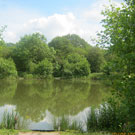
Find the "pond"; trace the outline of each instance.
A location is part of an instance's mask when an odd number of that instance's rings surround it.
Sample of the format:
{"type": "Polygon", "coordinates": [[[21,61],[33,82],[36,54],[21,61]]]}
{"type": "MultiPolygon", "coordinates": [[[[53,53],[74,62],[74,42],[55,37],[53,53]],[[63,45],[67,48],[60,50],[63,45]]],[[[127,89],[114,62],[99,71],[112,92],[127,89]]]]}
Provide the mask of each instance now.
{"type": "Polygon", "coordinates": [[[54,119],[57,119],[63,116],[65,116],[73,120],[77,120],[77,121],[85,124],[85,123],[88,114],[91,106],[97,106],[101,104],[103,100],[104,99],[108,96],[111,88],[108,86],[104,85],[101,81],[81,80],[78,79],[76,80],[52,79],[54,80],[48,80],[15,80],[11,81],[7,80],[1,80],[0,83],[0,123],[2,120],[3,114],[5,110],[10,111],[15,110],[24,120],[28,120],[29,122],[27,129],[38,130],[53,130],[53,123],[54,119]]]}

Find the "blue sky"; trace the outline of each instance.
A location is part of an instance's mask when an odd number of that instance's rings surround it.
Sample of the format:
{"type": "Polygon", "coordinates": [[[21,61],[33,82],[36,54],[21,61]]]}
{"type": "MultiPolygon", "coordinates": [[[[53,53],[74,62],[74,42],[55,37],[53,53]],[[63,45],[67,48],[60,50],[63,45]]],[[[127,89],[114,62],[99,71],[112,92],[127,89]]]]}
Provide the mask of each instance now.
{"type": "Polygon", "coordinates": [[[13,7],[24,8],[26,10],[31,10],[31,11],[33,10],[41,13],[42,14],[50,15],[54,13],[61,13],[66,11],[64,10],[73,11],[71,10],[82,8],[80,9],[85,8],[87,7],[93,3],[94,3],[94,0],[0,0],[1,1],[1,5],[0,7],[4,9],[9,9],[7,8],[13,7]]]}
{"type": "MultiPolygon", "coordinates": [[[[0,15],[1,17],[0,22],[0,26],[7,25],[7,29],[4,33],[4,39],[8,42],[16,42],[18,41],[20,37],[24,36],[26,34],[30,34],[34,32],[39,32],[45,35],[49,41],[56,36],[60,36],[68,34],[77,34],[83,38],[87,41],[90,42],[90,37],[96,37],[96,32],[101,30],[102,28],[100,22],[103,18],[100,13],[104,9],[103,5],[107,5],[109,4],[108,0],[0,0],[0,15]]],[[[117,5],[119,5],[123,1],[121,0],[113,0],[111,1],[117,5]]]]}

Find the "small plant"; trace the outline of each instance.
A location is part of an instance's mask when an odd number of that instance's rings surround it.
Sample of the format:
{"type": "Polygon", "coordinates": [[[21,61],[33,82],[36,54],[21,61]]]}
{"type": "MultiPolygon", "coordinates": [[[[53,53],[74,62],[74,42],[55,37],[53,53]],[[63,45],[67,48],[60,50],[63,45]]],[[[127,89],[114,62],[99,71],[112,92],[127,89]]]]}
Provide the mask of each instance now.
{"type": "Polygon", "coordinates": [[[0,125],[0,128],[3,129],[21,129],[25,127],[24,125],[26,124],[24,120],[22,119],[18,113],[12,110],[12,112],[11,113],[6,111],[4,112],[2,121],[0,125]]]}
{"type": "Polygon", "coordinates": [[[56,120],[55,118],[53,124],[55,130],[62,131],[68,130],[69,128],[69,119],[63,116],[62,117],[56,120]]]}
{"type": "Polygon", "coordinates": [[[91,108],[91,111],[87,119],[87,123],[86,121],[87,126],[87,130],[90,131],[96,131],[97,129],[97,125],[98,127],[97,122],[98,122],[97,119],[97,114],[95,110],[96,109],[91,108]]]}
{"type": "Polygon", "coordinates": [[[62,117],[56,120],[57,119],[54,119],[53,126],[55,130],[61,131],[72,130],[81,131],[82,132],[83,131],[82,126],[81,124],[74,120],[70,121],[69,118],[62,116],[62,117]]]}
{"type": "Polygon", "coordinates": [[[74,130],[78,131],[83,132],[83,127],[81,123],[76,121],[72,121],[71,125],[69,127],[70,130],[74,130]]]}

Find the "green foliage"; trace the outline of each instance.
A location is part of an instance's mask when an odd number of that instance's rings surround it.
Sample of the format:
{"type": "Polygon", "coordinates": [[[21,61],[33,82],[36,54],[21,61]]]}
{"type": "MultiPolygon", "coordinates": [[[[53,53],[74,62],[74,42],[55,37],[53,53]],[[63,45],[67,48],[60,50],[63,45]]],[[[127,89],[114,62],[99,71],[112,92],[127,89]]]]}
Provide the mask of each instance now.
{"type": "Polygon", "coordinates": [[[12,54],[13,47],[10,47],[6,46],[5,42],[3,45],[0,45],[0,57],[2,57],[6,59],[10,58],[11,56],[11,52],[12,54]]]}
{"type": "Polygon", "coordinates": [[[12,59],[7,60],[2,58],[0,58],[0,77],[1,79],[6,78],[12,76],[13,77],[17,77],[17,73],[15,65],[12,59]]]}
{"type": "MultiPolygon", "coordinates": [[[[134,119],[135,121],[135,116],[133,113],[135,110],[135,63],[134,65],[135,57],[135,44],[134,46],[135,40],[135,32],[134,28],[135,20],[134,16],[135,14],[135,8],[134,1],[127,0],[128,5],[123,4],[121,8],[118,8],[112,5],[102,13],[105,17],[106,18],[102,21],[105,29],[102,31],[101,36],[101,40],[104,45],[108,46],[109,53],[110,53],[113,59],[111,60],[109,65],[107,65],[105,69],[107,74],[110,75],[110,71],[117,72],[119,75],[119,79],[117,79],[113,80],[113,86],[115,90],[113,92],[114,97],[110,98],[113,101],[109,103],[111,104],[109,105],[117,104],[118,104],[118,103],[114,102],[117,98],[117,102],[119,102],[119,106],[120,107],[115,109],[118,113],[115,115],[119,118],[121,118],[121,116],[126,116],[126,120],[124,121],[124,125],[125,125],[127,130],[130,131],[135,131],[135,124],[134,119]],[[119,108],[120,108],[122,109],[118,112],[119,108]]],[[[115,127],[118,126],[118,123],[115,123],[115,127]]]]}
{"type": "Polygon", "coordinates": [[[105,62],[104,55],[103,49],[102,51],[101,49],[97,47],[93,47],[89,49],[88,52],[87,59],[91,66],[90,65],[91,72],[101,72],[102,69],[105,62]]]}
{"type": "Polygon", "coordinates": [[[33,68],[34,64],[37,64],[46,58],[51,61],[53,60],[55,52],[53,48],[49,48],[46,43],[46,38],[42,35],[38,33],[35,33],[31,35],[26,35],[22,38],[21,39],[17,44],[15,49],[13,51],[12,56],[16,64],[17,70],[22,72],[30,72],[30,73],[34,70],[30,68],[33,68]]]}
{"type": "Polygon", "coordinates": [[[51,76],[53,72],[53,66],[51,62],[46,59],[42,61],[37,65],[37,67],[35,69],[34,73],[38,75],[42,78],[45,78],[51,76]]]}
{"type": "Polygon", "coordinates": [[[56,55],[61,58],[66,58],[64,57],[71,53],[73,52],[73,48],[71,42],[67,39],[64,37],[57,37],[53,39],[49,44],[49,46],[54,48],[56,52],[56,55]]]}
{"type": "Polygon", "coordinates": [[[58,62],[59,61],[55,61],[53,64],[53,75],[54,77],[58,77],[62,76],[62,71],[61,73],[62,69],[62,65],[63,66],[61,62],[61,66],[58,62]]]}
{"type": "Polygon", "coordinates": [[[102,22],[105,24],[103,25],[105,29],[106,30],[102,31],[102,42],[105,46],[105,44],[109,46],[110,53],[116,56],[118,65],[117,63],[116,65],[116,61],[114,61],[116,71],[118,69],[122,70],[122,72],[125,72],[129,74],[133,72],[135,72],[135,68],[134,64],[135,58],[134,52],[135,48],[134,43],[135,39],[134,25],[135,20],[134,18],[135,10],[134,12],[134,7],[125,5],[124,4],[122,8],[116,8],[113,6],[112,6],[104,12],[103,11],[103,15],[106,17],[102,22]]]}
{"type": "Polygon", "coordinates": [[[73,77],[88,76],[90,72],[90,68],[88,63],[86,59],[86,58],[88,51],[86,51],[92,47],[84,40],[82,39],[77,35],[73,34],[72,35],[68,35],[61,37],[57,37],[52,40],[49,44],[50,47],[54,47],[55,51],[56,49],[56,54],[54,66],[54,76],[59,77],[73,77]],[[89,70],[88,68],[89,66],[89,70]]]}
{"type": "Polygon", "coordinates": [[[83,39],[77,35],[75,34],[70,34],[72,35],[69,34],[65,36],[62,36],[71,42],[69,43],[73,44],[72,45],[74,53],[77,53],[86,57],[88,55],[88,51],[93,47],[89,44],[83,39]]]}
{"type": "Polygon", "coordinates": [[[78,54],[70,54],[69,56],[68,54],[66,61],[65,59],[64,67],[64,71],[63,75],[68,77],[69,76],[79,77],[80,76],[88,76],[90,73],[90,69],[89,64],[85,57],[81,56],[78,54]]]}
{"type": "Polygon", "coordinates": [[[126,114],[126,120],[125,124],[128,130],[131,131],[135,131],[135,122],[134,124],[135,118],[134,114],[135,108],[135,75],[133,74],[129,75],[127,75],[120,79],[120,81],[114,81],[114,87],[115,87],[117,91],[114,91],[114,94],[117,99],[118,97],[120,104],[121,102],[122,112],[124,114],[126,114]]]}
{"type": "Polygon", "coordinates": [[[67,39],[68,39],[74,47],[85,48],[89,48],[90,45],[83,39],[79,37],[79,36],[75,34],[70,34],[72,35],[69,34],[63,37],[67,39]]]}
{"type": "Polygon", "coordinates": [[[80,77],[89,76],[91,69],[93,73],[94,72],[100,72],[104,63],[103,52],[101,49],[94,47],[91,46],[84,40],[77,35],[73,34],[54,38],[47,46],[46,39],[43,35],[42,35],[38,33],[32,33],[34,34],[26,35],[20,39],[20,41],[15,44],[11,43],[6,43],[2,40],[1,40],[4,44],[0,44],[0,57],[7,59],[12,58],[14,62],[19,76],[22,77],[30,79],[30,78],[35,77],[40,77],[42,76],[43,78],[48,77],[52,75],[55,77],[80,77]],[[47,65],[48,62],[48,67],[47,65]]]}
{"type": "Polygon", "coordinates": [[[90,113],[87,119],[87,130],[90,131],[103,131],[120,132],[125,131],[126,133],[127,129],[125,128],[127,128],[125,124],[126,120],[126,113],[125,115],[122,111],[123,108],[119,107],[117,109],[117,105],[113,105],[113,106],[109,104],[105,104],[103,105],[98,109],[96,109],[92,108],[90,113]]]}
{"type": "Polygon", "coordinates": [[[33,79],[34,78],[33,74],[27,74],[27,73],[23,75],[24,79],[33,79]]]}

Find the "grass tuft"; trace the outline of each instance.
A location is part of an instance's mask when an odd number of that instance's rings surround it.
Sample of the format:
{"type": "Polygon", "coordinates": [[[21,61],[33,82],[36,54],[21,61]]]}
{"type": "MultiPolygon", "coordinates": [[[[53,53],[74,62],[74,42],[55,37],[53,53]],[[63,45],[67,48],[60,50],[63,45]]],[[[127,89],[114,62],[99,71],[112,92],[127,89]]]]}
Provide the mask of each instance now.
{"type": "Polygon", "coordinates": [[[11,113],[7,111],[4,112],[2,121],[0,125],[0,129],[21,129],[25,128],[27,124],[26,123],[20,116],[18,113],[12,110],[12,112],[11,113]]]}

